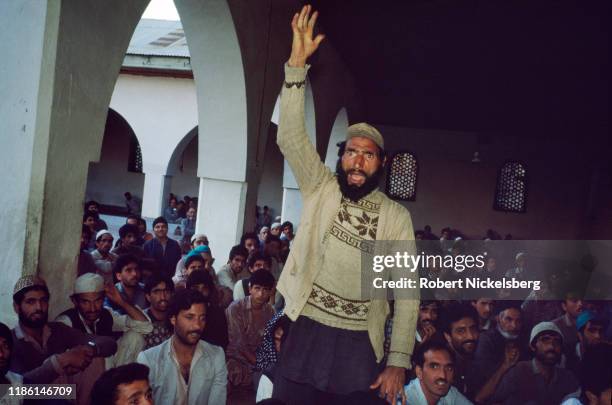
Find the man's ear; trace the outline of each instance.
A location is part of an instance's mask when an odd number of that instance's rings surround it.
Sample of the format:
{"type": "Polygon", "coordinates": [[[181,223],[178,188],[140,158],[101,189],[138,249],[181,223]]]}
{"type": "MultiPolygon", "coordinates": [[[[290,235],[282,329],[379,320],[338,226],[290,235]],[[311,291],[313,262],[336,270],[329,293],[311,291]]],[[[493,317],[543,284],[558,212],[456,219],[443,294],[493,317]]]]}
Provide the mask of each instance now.
{"type": "Polygon", "coordinates": [[[172,326],[175,327],[176,323],[176,315],[174,315],[169,318],[171,319],[169,319],[172,326]]]}
{"type": "Polygon", "coordinates": [[[418,379],[421,380],[423,376],[423,372],[422,368],[418,365],[415,368],[415,372],[418,379]]]}
{"type": "Polygon", "coordinates": [[[13,308],[16,314],[19,314],[19,305],[18,307],[17,303],[13,302],[13,308]]]}

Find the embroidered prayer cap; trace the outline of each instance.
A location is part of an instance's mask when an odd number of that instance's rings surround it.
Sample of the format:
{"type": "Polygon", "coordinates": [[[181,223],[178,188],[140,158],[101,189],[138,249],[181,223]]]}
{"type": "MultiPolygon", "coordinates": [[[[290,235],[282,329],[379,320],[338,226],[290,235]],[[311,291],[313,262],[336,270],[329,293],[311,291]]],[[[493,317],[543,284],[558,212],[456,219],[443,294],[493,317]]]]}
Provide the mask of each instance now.
{"type": "Polygon", "coordinates": [[[37,286],[47,288],[46,282],[40,277],[36,275],[25,275],[18,279],[14,287],[13,294],[14,295],[27,288],[37,286]]]}
{"type": "Polygon", "coordinates": [[[104,281],[103,277],[95,273],[85,273],[77,278],[75,281],[73,293],[75,295],[85,293],[100,292],[104,291],[104,281]]]}
{"type": "Polygon", "coordinates": [[[546,322],[541,322],[534,326],[531,332],[530,339],[530,344],[533,344],[534,340],[541,334],[545,332],[552,332],[556,333],[560,336],[563,342],[563,335],[562,333],[555,323],[548,321],[544,321],[546,322]]]}
{"type": "Polygon", "coordinates": [[[110,235],[112,238],[112,236],[111,232],[105,229],[98,231],[96,235],[96,241],[99,241],[102,236],[106,234],[110,235]]]}
{"type": "Polygon", "coordinates": [[[354,137],[362,137],[367,138],[373,141],[378,146],[384,151],[384,140],[382,135],[377,129],[370,125],[366,123],[358,123],[352,125],[348,127],[346,138],[347,141],[354,137]]]}
{"type": "Polygon", "coordinates": [[[208,244],[208,239],[206,235],[204,234],[194,234],[191,238],[191,242],[192,244],[199,240],[205,242],[205,244],[208,244]]]}

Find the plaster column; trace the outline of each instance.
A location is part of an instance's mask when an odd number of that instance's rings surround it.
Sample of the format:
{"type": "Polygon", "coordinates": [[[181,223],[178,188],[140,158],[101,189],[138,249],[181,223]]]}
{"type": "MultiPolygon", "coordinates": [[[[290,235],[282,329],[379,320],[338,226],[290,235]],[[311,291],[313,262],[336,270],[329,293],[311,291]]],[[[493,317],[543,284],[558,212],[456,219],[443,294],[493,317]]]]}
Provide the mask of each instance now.
{"type": "Polygon", "coordinates": [[[10,323],[14,318],[11,301],[14,282],[22,274],[38,274],[46,279],[51,295],[49,319],[72,305],[69,299],[76,274],[76,259],[78,255],[83,203],[89,163],[99,159],[105,123],[112,91],[131,36],[149,0],[130,1],[112,0],[101,2],[94,0],[42,2],[38,1],[0,2],[0,52],[3,56],[1,75],[0,132],[3,144],[0,157],[2,173],[0,188],[11,191],[0,197],[0,241],[3,247],[0,287],[0,318],[10,323]]]}
{"type": "Polygon", "coordinates": [[[248,183],[216,179],[200,178],[200,185],[198,203],[198,213],[196,223],[196,233],[203,233],[207,235],[211,244],[211,249],[215,258],[215,269],[219,270],[221,266],[228,261],[230,248],[239,243],[244,223],[247,188],[248,183]]]}
{"type": "Polygon", "coordinates": [[[196,231],[206,233],[210,240],[212,252],[216,259],[215,266],[218,270],[227,260],[231,247],[238,243],[243,232],[247,189],[248,125],[247,95],[243,59],[231,11],[226,0],[175,0],[176,4],[188,42],[196,87],[198,114],[198,175],[200,182],[196,231]]]}
{"type": "Polygon", "coordinates": [[[172,176],[166,175],[161,173],[149,172],[145,174],[142,204],[142,217],[153,218],[163,215],[163,211],[166,206],[168,197],[170,191],[172,176]]]}

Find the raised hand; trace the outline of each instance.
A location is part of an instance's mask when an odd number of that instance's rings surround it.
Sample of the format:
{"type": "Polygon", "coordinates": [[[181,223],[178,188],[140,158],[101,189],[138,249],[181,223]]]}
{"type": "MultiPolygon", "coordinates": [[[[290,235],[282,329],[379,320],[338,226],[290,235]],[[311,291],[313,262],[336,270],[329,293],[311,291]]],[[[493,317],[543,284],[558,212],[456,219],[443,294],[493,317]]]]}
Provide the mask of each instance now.
{"type": "Polygon", "coordinates": [[[318,11],[314,11],[311,16],[312,6],[306,4],[299,13],[296,13],[293,17],[291,24],[293,34],[292,49],[288,64],[291,67],[304,67],[308,58],[317,50],[324,37],[322,33],[313,38],[314,27],[318,16],[318,11]]]}

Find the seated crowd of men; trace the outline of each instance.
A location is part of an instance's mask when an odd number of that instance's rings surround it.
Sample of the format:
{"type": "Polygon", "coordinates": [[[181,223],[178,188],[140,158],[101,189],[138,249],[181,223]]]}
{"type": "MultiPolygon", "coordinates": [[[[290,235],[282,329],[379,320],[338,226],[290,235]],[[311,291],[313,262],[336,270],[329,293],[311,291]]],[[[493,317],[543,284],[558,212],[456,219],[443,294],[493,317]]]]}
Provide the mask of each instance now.
{"type": "MultiPolygon", "coordinates": [[[[89,250],[90,234],[99,224],[83,226],[78,272],[70,299],[74,306],[61,312],[53,322],[48,320],[50,292],[44,279],[33,275],[20,277],[14,288],[13,301],[20,322],[11,330],[0,322],[0,374],[4,383],[76,383],[78,404],[225,404],[228,391],[239,388],[254,388],[258,402],[272,397],[275,363],[290,329],[290,320],[282,314],[283,298],[275,289],[289,247],[280,240],[281,226],[266,233],[264,241],[258,233],[246,233],[239,244],[231,249],[228,262],[216,271],[208,237],[196,234],[191,238],[192,250],[184,256],[176,241],[168,237],[168,223],[163,216],[153,221],[154,236],[149,238],[136,217],[130,216],[119,231],[120,239],[113,248],[114,237],[105,228],[95,231],[95,249],[89,250]]],[[[408,404],[526,404],[610,404],[612,354],[609,339],[610,302],[587,302],[569,292],[563,302],[526,301],[496,301],[486,298],[469,301],[421,300],[412,369],[407,371],[406,398],[408,404]]],[[[373,395],[367,403],[387,403],[373,395]]],[[[394,327],[389,319],[387,329],[394,327]]]]}

